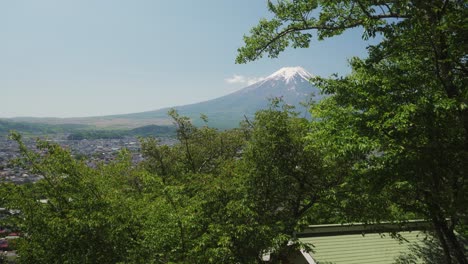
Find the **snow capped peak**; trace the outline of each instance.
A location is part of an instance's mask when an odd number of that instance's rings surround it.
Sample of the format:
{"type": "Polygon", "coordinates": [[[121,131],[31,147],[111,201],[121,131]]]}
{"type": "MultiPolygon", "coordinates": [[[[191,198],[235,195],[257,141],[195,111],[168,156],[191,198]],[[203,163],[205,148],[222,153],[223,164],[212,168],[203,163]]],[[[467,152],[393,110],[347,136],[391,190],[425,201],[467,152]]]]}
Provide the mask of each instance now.
{"type": "Polygon", "coordinates": [[[266,78],[265,80],[275,80],[284,79],[287,83],[291,80],[298,76],[306,80],[309,80],[313,75],[306,71],[304,68],[300,67],[284,67],[274,73],[266,78]]]}

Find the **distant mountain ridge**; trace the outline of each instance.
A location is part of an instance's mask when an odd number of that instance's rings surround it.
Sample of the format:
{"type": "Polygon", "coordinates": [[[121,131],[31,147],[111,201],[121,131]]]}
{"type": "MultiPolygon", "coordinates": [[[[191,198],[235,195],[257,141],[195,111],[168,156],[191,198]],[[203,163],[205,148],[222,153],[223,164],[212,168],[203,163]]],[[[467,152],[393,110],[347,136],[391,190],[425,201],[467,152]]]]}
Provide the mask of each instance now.
{"type": "MultiPolygon", "coordinates": [[[[307,101],[311,98],[315,101],[321,100],[322,96],[318,88],[314,87],[308,80],[314,76],[301,67],[284,67],[264,79],[242,89],[221,97],[206,101],[187,105],[173,107],[182,115],[188,116],[193,119],[195,124],[200,124],[199,115],[204,113],[208,118],[210,126],[221,128],[230,128],[238,126],[239,122],[245,118],[243,116],[252,117],[256,111],[268,106],[270,98],[281,97],[285,103],[295,106],[297,110],[307,116],[308,110],[300,103],[307,101]]],[[[160,125],[167,125],[172,123],[167,114],[170,107],[158,110],[127,114],[97,117],[79,118],[52,118],[48,119],[22,118],[16,119],[25,122],[30,122],[56,124],[82,124],[91,125],[101,128],[105,127],[114,128],[134,128],[140,126],[155,124],[160,125]]]]}
{"type": "MultiPolygon", "coordinates": [[[[298,111],[307,115],[308,109],[304,108],[300,103],[307,101],[312,94],[315,101],[321,100],[322,96],[318,88],[315,87],[308,81],[314,76],[301,67],[286,67],[277,71],[264,79],[235,92],[224,96],[203,102],[180,106],[173,107],[181,114],[193,118],[196,122],[201,113],[208,116],[209,124],[216,127],[227,128],[237,126],[244,116],[252,117],[255,112],[268,106],[270,98],[281,97],[285,103],[295,106],[298,111]]],[[[122,118],[152,118],[165,116],[170,108],[160,109],[159,110],[115,116],[122,118]]]]}

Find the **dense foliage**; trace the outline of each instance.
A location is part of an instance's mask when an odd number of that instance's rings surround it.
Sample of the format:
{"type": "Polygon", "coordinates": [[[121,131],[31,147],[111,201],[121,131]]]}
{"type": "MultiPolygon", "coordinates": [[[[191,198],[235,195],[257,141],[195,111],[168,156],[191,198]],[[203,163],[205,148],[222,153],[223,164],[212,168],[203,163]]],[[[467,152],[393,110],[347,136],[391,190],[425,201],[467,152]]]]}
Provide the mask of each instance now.
{"type": "MultiPolygon", "coordinates": [[[[274,18],[261,21],[245,39],[245,46],[239,49],[237,61],[241,63],[260,58],[264,54],[275,58],[288,46],[307,47],[314,31],[320,39],[338,35],[348,28],[363,27],[365,39],[379,35],[382,42],[369,48],[368,59],[351,59],[352,73],[347,76],[313,80],[329,97],[312,107],[313,121],[299,118],[290,107],[275,99],[269,108],[258,112],[239,129],[220,131],[207,126],[195,127],[187,117],[170,112],[176,126],[178,143],[172,146],[161,145],[154,139],[142,139],[142,152],[146,161],[134,165],[125,151],[112,163],[90,167],[83,161],[74,160],[70,153],[51,143],[38,141],[38,151],[27,150],[18,134],[11,135],[19,142],[23,158],[17,162],[44,176],[43,180],[31,185],[3,185],[2,207],[21,210],[6,222],[24,235],[18,242],[19,262],[29,263],[258,263],[264,253],[271,253],[271,262],[282,263],[291,248],[308,248],[296,239],[295,234],[308,224],[361,221],[402,221],[419,216],[432,222],[438,241],[429,241],[444,253],[440,260],[446,263],[467,263],[464,249],[455,236],[455,231],[466,233],[467,216],[468,104],[466,53],[468,30],[466,2],[453,0],[437,1],[341,1],[282,0],[268,4],[274,18]]],[[[412,261],[413,255],[399,261],[412,261]]]]}
{"type": "Polygon", "coordinates": [[[123,151],[113,163],[89,167],[84,160],[74,160],[69,151],[49,142],[38,141],[36,152],[24,147],[18,134],[11,135],[19,142],[22,156],[17,162],[44,176],[43,180],[31,185],[3,185],[3,206],[20,210],[21,214],[8,218],[12,227],[24,234],[18,244],[19,261],[25,263],[257,263],[265,251],[271,252],[272,260],[280,261],[288,251],[288,241],[294,241],[296,246],[303,246],[293,236],[314,215],[315,207],[341,179],[327,167],[315,148],[305,148],[309,121],[296,115],[290,107],[276,100],[269,109],[258,112],[255,118],[241,129],[221,131],[205,126],[196,128],[187,117],[179,116],[174,110],[171,114],[177,127],[178,143],[172,146],[162,145],[152,138],[142,140],[142,153],[146,159],[140,164],[132,164],[129,154],[123,151]]]}
{"type": "Polygon", "coordinates": [[[332,157],[352,161],[352,170],[336,199],[336,204],[341,206],[346,216],[352,219],[360,218],[364,220],[401,218],[412,214],[421,216],[431,221],[444,252],[446,263],[467,263],[463,246],[457,242],[454,231],[466,232],[467,212],[468,108],[467,70],[468,30],[466,1],[447,0],[435,1],[406,0],[402,1],[314,1],[304,0],[269,2],[269,10],[275,15],[269,20],[263,20],[251,30],[251,35],[244,37],[245,46],[239,49],[238,63],[255,60],[265,55],[274,58],[289,46],[307,48],[314,32],[320,40],[340,34],[349,28],[360,27],[364,29],[363,39],[379,36],[380,43],[368,47],[368,59],[351,59],[352,73],[346,77],[326,79],[316,78],[315,83],[331,96],[313,109],[313,115],[321,121],[310,124],[317,132],[310,134],[310,139],[325,147],[336,150],[332,157]],[[353,211],[352,207],[357,205],[367,209],[362,212],[353,211]]]}

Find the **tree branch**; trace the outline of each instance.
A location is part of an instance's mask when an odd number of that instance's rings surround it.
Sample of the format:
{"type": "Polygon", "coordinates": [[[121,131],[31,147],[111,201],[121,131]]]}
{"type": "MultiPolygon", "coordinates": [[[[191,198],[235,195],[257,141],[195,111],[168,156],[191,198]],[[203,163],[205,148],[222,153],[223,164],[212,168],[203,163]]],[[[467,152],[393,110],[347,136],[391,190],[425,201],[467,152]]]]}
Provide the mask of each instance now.
{"type": "Polygon", "coordinates": [[[358,21],[354,23],[349,25],[341,26],[305,26],[301,28],[299,27],[289,27],[285,29],[286,30],[280,32],[265,44],[256,54],[253,59],[254,60],[258,59],[259,57],[269,46],[283,37],[289,34],[296,32],[311,30],[330,30],[347,29],[356,27],[362,25],[362,21],[358,21]]]}

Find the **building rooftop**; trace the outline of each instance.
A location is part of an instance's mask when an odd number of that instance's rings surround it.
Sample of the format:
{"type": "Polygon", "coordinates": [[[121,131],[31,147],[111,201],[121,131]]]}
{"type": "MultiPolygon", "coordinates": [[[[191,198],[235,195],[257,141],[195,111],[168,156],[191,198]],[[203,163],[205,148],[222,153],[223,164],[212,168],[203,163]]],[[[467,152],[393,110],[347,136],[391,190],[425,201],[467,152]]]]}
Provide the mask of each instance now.
{"type": "Polygon", "coordinates": [[[428,236],[424,231],[431,227],[428,222],[416,220],[401,224],[382,223],[380,224],[339,224],[310,226],[302,232],[298,234],[300,241],[305,242],[312,245],[313,252],[301,252],[304,257],[301,262],[298,258],[294,263],[329,264],[363,264],[370,263],[389,264],[394,263],[400,257],[408,254],[412,252],[412,245],[423,245],[428,236]],[[309,260],[305,260],[309,255],[309,260]]]}

